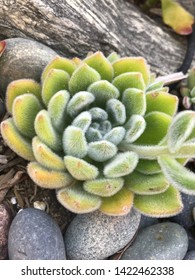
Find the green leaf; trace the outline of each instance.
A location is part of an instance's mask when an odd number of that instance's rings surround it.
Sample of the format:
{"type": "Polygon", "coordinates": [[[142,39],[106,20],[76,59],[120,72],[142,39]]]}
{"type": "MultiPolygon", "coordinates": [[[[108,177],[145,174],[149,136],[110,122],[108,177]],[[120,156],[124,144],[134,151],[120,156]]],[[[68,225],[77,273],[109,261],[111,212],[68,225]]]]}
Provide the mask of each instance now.
{"type": "MultiPolygon", "coordinates": [[[[195,87],[195,67],[193,67],[189,72],[187,80],[187,87],[191,90],[193,90],[195,87]]],[[[195,97],[195,93],[191,96],[195,97]]]]}
{"type": "Polygon", "coordinates": [[[103,53],[99,51],[89,56],[82,61],[87,64],[91,67],[95,69],[101,76],[101,78],[102,80],[106,80],[111,81],[114,75],[112,65],[109,61],[103,54],[103,53]]]}
{"type": "Polygon", "coordinates": [[[109,62],[110,61],[112,63],[119,59],[120,59],[120,57],[116,52],[112,52],[107,58],[109,62]]]}
{"type": "Polygon", "coordinates": [[[49,102],[53,95],[61,90],[67,90],[68,88],[68,84],[70,77],[68,73],[62,70],[56,69],[51,69],[46,76],[42,85],[42,98],[44,102],[45,105],[47,106],[49,102]]]}
{"type": "Polygon", "coordinates": [[[52,189],[56,189],[68,186],[72,184],[74,180],[73,179],[68,173],[54,170],[50,170],[45,168],[38,163],[36,162],[30,162],[27,167],[27,170],[30,177],[37,185],[43,188],[52,189]]]}
{"type": "Polygon", "coordinates": [[[86,135],[85,135],[88,142],[93,142],[102,140],[103,137],[102,136],[100,131],[99,130],[92,127],[89,127],[89,128],[86,133],[86,135]]]}
{"type": "Polygon", "coordinates": [[[98,107],[94,107],[90,109],[89,112],[91,114],[92,118],[93,121],[97,121],[99,122],[104,121],[108,119],[108,115],[106,111],[98,107]]]}
{"type": "Polygon", "coordinates": [[[69,82],[69,90],[72,95],[80,91],[84,91],[93,83],[102,79],[99,73],[95,70],[89,66],[85,63],[84,63],[76,69],[72,75],[69,82]]]}
{"type": "Polygon", "coordinates": [[[70,173],[75,179],[80,180],[82,181],[95,179],[98,175],[99,173],[98,168],[84,160],[74,157],[70,156],[66,156],[65,155],[64,160],[66,167],[70,173]]]}
{"type": "Polygon", "coordinates": [[[129,213],[133,205],[133,200],[134,196],[132,192],[131,192],[125,188],[122,188],[121,190],[114,195],[110,197],[106,197],[102,198],[102,203],[99,210],[105,214],[112,216],[120,216],[125,215],[129,213]]]}
{"type": "Polygon", "coordinates": [[[136,168],[138,161],[138,157],[136,153],[132,152],[126,152],[122,153],[119,153],[106,164],[104,168],[104,174],[106,177],[115,178],[121,177],[129,174],[136,168]]]}
{"type": "Polygon", "coordinates": [[[161,172],[161,169],[157,161],[158,160],[150,160],[144,159],[140,159],[136,168],[136,170],[144,174],[149,175],[157,174],[161,172]]]}
{"type": "Polygon", "coordinates": [[[6,106],[9,113],[12,113],[12,106],[13,102],[17,96],[21,96],[19,95],[30,93],[34,95],[38,98],[39,101],[41,101],[41,88],[40,84],[31,79],[21,79],[12,82],[8,85],[6,93],[6,106]]]}
{"type": "Polygon", "coordinates": [[[37,115],[34,122],[35,130],[37,135],[41,140],[43,142],[53,150],[56,151],[61,151],[62,149],[61,137],[59,133],[56,131],[52,125],[52,123],[49,115],[47,111],[45,110],[41,110],[37,115]]]}
{"type": "Polygon", "coordinates": [[[150,78],[150,74],[149,67],[147,64],[146,60],[142,57],[126,57],[119,59],[113,63],[114,74],[115,76],[119,76],[121,74],[128,72],[139,72],[143,75],[143,79],[144,79],[146,86],[148,83],[150,78]]]}
{"type": "Polygon", "coordinates": [[[192,132],[193,129],[195,125],[195,112],[191,111],[184,111],[179,113],[174,117],[174,118],[172,122],[168,131],[168,145],[169,149],[172,153],[176,152],[181,148],[183,143],[185,142],[192,132]]]}
{"type": "Polygon", "coordinates": [[[123,139],[125,135],[126,131],[125,131],[124,127],[119,126],[114,128],[104,135],[104,140],[106,140],[116,145],[118,145],[123,139]]]}
{"type": "Polygon", "coordinates": [[[168,25],[173,28],[176,33],[183,35],[187,35],[191,33],[192,31],[192,26],[194,22],[194,17],[181,6],[180,4],[173,0],[161,0],[162,5],[162,9],[163,21],[168,25]]]}
{"type": "Polygon", "coordinates": [[[109,142],[105,140],[101,140],[103,141],[98,141],[89,143],[88,148],[88,156],[92,159],[98,162],[103,162],[111,158],[117,153],[117,149],[115,145],[114,144],[109,142]]]}
{"type": "Polygon", "coordinates": [[[45,145],[37,136],[33,138],[32,145],[33,151],[35,158],[37,161],[39,163],[44,167],[52,170],[65,171],[65,165],[62,157],[61,157],[55,153],[46,145],[45,145]]]}
{"type": "Polygon", "coordinates": [[[128,143],[132,143],[136,141],[142,134],[144,131],[146,127],[146,123],[144,118],[142,116],[138,115],[132,115],[128,121],[125,125],[126,128],[128,128],[126,132],[125,139],[126,142],[128,143]]]}
{"type": "Polygon", "coordinates": [[[106,110],[114,126],[115,125],[120,125],[124,123],[126,119],[126,110],[124,105],[119,100],[115,99],[110,99],[109,101],[108,99],[106,106],[106,110]]]}
{"type": "Polygon", "coordinates": [[[125,184],[124,186],[128,188],[131,191],[136,194],[145,195],[151,195],[164,192],[169,187],[169,183],[165,177],[162,173],[159,174],[147,175],[134,171],[134,172],[128,175],[125,179],[125,184]]]}
{"type": "Polygon", "coordinates": [[[146,92],[147,92],[147,93],[155,91],[161,89],[159,88],[163,88],[164,82],[162,81],[157,81],[153,80],[155,81],[150,81],[149,87],[148,85],[146,92]]]}
{"type": "Polygon", "coordinates": [[[36,135],[35,134],[34,123],[35,118],[38,113],[42,108],[42,107],[38,99],[32,94],[23,94],[23,95],[16,97],[14,100],[12,108],[13,119],[16,126],[20,133],[27,137],[31,138],[36,135]]]}
{"type": "Polygon", "coordinates": [[[169,94],[165,92],[162,92],[158,91],[154,93],[153,92],[151,93],[146,94],[146,98],[147,108],[146,113],[151,113],[149,112],[157,111],[165,113],[171,116],[172,116],[176,113],[178,106],[178,100],[177,96],[169,94]]]}
{"type": "Polygon", "coordinates": [[[103,197],[109,197],[115,194],[119,191],[120,191],[124,184],[124,180],[121,178],[110,179],[106,178],[100,178],[94,180],[86,181],[83,186],[86,191],[93,194],[103,197]]]}
{"type": "Polygon", "coordinates": [[[81,113],[73,120],[72,125],[79,128],[80,128],[85,132],[86,132],[91,124],[92,118],[90,112],[86,111],[81,113]]]}
{"type": "Polygon", "coordinates": [[[125,90],[122,97],[122,103],[125,105],[127,117],[128,118],[132,115],[136,114],[137,115],[144,115],[146,111],[146,97],[143,91],[135,88],[129,88],[125,90]]]}
{"type": "Polygon", "coordinates": [[[60,203],[66,208],[70,211],[77,214],[82,214],[92,212],[96,210],[100,207],[101,203],[102,202],[100,197],[93,195],[88,193],[82,189],[82,185],[78,182],[71,187],[67,187],[57,191],[57,198],[60,203]]]}
{"type": "Polygon", "coordinates": [[[65,130],[63,134],[63,146],[65,154],[68,155],[76,157],[81,158],[85,157],[87,154],[88,146],[87,148],[87,143],[84,132],[83,131],[81,128],[72,126],[68,126],[65,130]]]}
{"type": "Polygon", "coordinates": [[[17,154],[23,158],[29,161],[31,161],[35,159],[33,153],[31,143],[31,141],[20,133],[16,127],[12,118],[9,118],[2,122],[1,123],[1,134],[3,138],[9,147],[17,154]]]}
{"type": "Polygon", "coordinates": [[[143,91],[145,90],[145,85],[142,74],[137,72],[133,72],[129,73],[125,73],[118,76],[114,78],[113,82],[112,82],[115,87],[119,90],[121,94],[127,89],[130,88],[135,88],[139,89],[143,91]]]}
{"type": "Polygon", "coordinates": [[[134,202],[134,208],[136,209],[144,215],[152,217],[155,217],[160,218],[174,216],[181,212],[183,208],[183,206],[181,198],[179,191],[172,186],[171,186],[164,192],[159,194],[149,195],[135,195],[134,202]]]}
{"type": "Polygon", "coordinates": [[[188,194],[195,195],[195,174],[189,170],[184,167],[179,163],[175,159],[168,155],[163,155],[158,158],[158,163],[159,163],[164,174],[171,184],[183,192],[188,194]]]}
{"type": "Polygon", "coordinates": [[[55,129],[61,133],[62,133],[66,125],[66,121],[67,117],[66,110],[67,106],[70,96],[67,90],[62,90],[58,92],[50,99],[48,106],[48,112],[51,119],[51,121],[55,129]]]}

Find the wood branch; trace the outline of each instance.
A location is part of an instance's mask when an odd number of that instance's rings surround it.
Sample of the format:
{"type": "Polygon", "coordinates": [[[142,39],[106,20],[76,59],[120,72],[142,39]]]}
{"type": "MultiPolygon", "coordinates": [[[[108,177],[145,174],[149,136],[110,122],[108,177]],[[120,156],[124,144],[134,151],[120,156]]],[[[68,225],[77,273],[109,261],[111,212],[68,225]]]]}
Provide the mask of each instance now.
{"type": "Polygon", "coordinates": [[[101,50],[108,55],[111,51],[115,51],[122,55],[144,56],[152,67],[153,71],[161,75],[175,72],[177,68],[181,65],[186,49],[186,38],[178,36],[168,29],[158,24],[142,13],[133,5],[127,1],[123,0],[31,0],[0,0],[0,34],[6,38],[15,37],[32,38],[49,46],[61,54],[69,56],[77,56],[82,57],[90,51],[101,50]]]}

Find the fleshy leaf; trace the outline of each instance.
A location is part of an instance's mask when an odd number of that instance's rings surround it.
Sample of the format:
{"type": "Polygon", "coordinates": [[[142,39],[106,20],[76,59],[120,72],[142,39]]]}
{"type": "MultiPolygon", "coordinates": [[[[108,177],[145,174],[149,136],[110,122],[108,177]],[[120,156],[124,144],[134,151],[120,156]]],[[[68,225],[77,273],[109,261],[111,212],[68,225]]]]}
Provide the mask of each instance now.
{"type": "Polygon", "coordinates": [[[72,95],[80,91],[84,91],[93,83],[102,79],[99,73],[91,67],[89,66],[85,63],[84,63],[76,69],[72,75],[70,80],[69,83],[69,90],[72,95]]]}
{"type": "Polygon", "coordinates": [[[89,112],[91,114],[93,122],[94,121],[98,121],[98,122],[107,120],[108,119],[108,115],[106,111],[98,107],[94,107],[90,109],[89,112]]]}
{"type": "Polygon", "coordinates": [[[92,103],[93,103],[95,99],[93,95],[93,94],[90,93],[86,91],[82,91],[77,93],[71,98],[67,107],[67,113],[73,118],[75,117],[88,106],[92,103]]]}
{"type": "Polygon", "coordinates": [[[57,191],[57,198],[60,203],[66,208],[72,212],[78,214],[82,214],[90,212],[97,210],[100,206],[102,201],[100,197],[90,194],[83,190],[81,184],[77,182],[77,183],[70,187],[67,187],[57,191]]]}
{"type": "Polygon", "coordinates": [[[1,56],[5,50],[6,46],[6,41],[0,41],[0,58],[1,56]]]}
{"type": "Polygon", "coordinates": [[[96,104],[101,106],[104,107],[106,103],[109,99],[116,98],[116,99],[118,98],[120,94],[117,88],[113,85],[107,81],[106,80],[102,80],[94,83],[89,86],[88,91],[92,93],[95,97],[96,104]]]}
{"type": "Polygon", "coordinates": [[[102,198],[102,203],[99,210],[105,214],[113,216],[120,216],[125,215],[129,213],[133,205],[133,200],[134,196],[132,192],[125,188],[122,188],[121,190],[114,195],[110,197],[106,197],[102,198]]]}
{"type": "Polygon", "coordinates": [[[181,148],[183,143],[185,142],[192,132],[192,131],[195,126],[195,112],[191,111],[184,111],[179,113],[175,116],[172,122],[168,131],[168,144],[169,150],[173,153],[177,151],[181,148]]]}
{"type": "Polygon", "coordinates": [[[107,101],[106,107],[106,111],[107,111],[109,116],[112,121],[113,125],[120,125],[124,123],[126,119],[126,114],[125,105],[124,107],[123,103],[116,99],[111,99],[107,101]]]}
{"type": "Polygon", "coordinates": [[[78,180],[80,180],[82,181],[95,179],[97,177],[99,173],[98,168],[84,160],[75,157],[69,156],[65,156],[64,159],[65,165],[68,170],[73,177],[78,180]]]}
{"type": "Polygon", "coordinates": [[[86,135],[85,135],[88,142],[92,142],[102,140],[103,137],[102,136],[99,130],[95,128],[91,127],[90,126],[86,133],[86,135]]]}
{"type": "Polygon", "coordinates": [[[37,115],[35,119],[34,126],[35,124],[35,130],[37,135],[41,140],[42,141],[53,150],[56,151],[61,151],[62,149],[61,138],[60,134],[56,131],[52,125],[52,123],[49,115],[47,111],[45,110],[41,110],[37,115]]]}
{"type": "Polygon", "coordinates": [[[147,175],[134,171],[134,172],[128,175],[125,179],[125,184],[124,186],[128,188],[128,189],[136,194],[147,195],[151,195],[164,192],[169,186],[169,183],[165,177],[162,173],[158,174],[151,175],[147,175]]]}
{"type": "Polygon", "coordinates": [[[187,35],[191,33],[192,31],[192,26],[194,22],[194,17],[178,3],[176,1],[172,0],[161,0],[162,5],[162,9],[163,21],[168,25],[173,28],[176,33],[183,35],[187,35]]]}
{"type": "Polygon", "coordinates": [[[161,89],[159,88],[163,88],[164,82],[162,81],[156,81],[154,80],[151,84],[151,80],[149,85],[150,86],[148,86],[146,91],[147,93],[155,91],[161,89]]]}
{"type": "Polygon", "coordinates": [[[150,77],[149,67],[147,64],[145,59],[141,57],[126,57],[119,59],[113,63],[114,75],[117,76],[124,73],[129,72],[138,72],[142,73],[143,77],[144,80],[146,85],[148,84],[150,77]]]}
{"type": "Polygon", "coordinates": [[[128,128],[126,132],[125,139],[126,142],[129,143],[135,142],[142,134],[144,131],[146,127],[146,123],[144,118],[142,116],[138,115],[132,115],[129,120],[124,126],[128,128]]]}
{"type": "Polygon", "coordinates": [[[127,117],[128,118],[132,115],[136,114],[139,115],[144,115],[146,111],[146,97],[143,91],[135,88],[129,88],[124,91],[122,99],[123,104],[125,105],[127,117]]]}
{"type": "Polygon", "coordinates": [[[72,124],[73,126],[81,128],[85,133],[88,129],[91,123],[92,119],[91,114],[87,111],[81,113],[73,120],[72,124]]]}
{"type": "Polygon", "coordinates": [[[88,150],[88,156],[92,159],[98,162],[103,162],[111,158],[117,153],[117,149],[115,145],[112,143],[105,140],[101,140],[103,141],[98,141],[89,143],[88,150]]]}
{"type": "Polygon", "coordinates": [[[144,159],[140,159],[136,168],[136,170],[144,174],[149,175],[157,174],[161,172],[161,169],[157,161],[158,160],[150,160],[144,159]]]}
{"type": "Polygon", "coordinates": [[[110,61],[112,63],[119,59],[120,59],[120,57],[116,52],[112,52],[107,58],[109,62],[110,61]]]}
{"type": "Polygon", "coordinates": [[[124,127],[120,126],[114,128],[104,135],[104,140],[106,140],[116,145],[118,145],[123,139],[125,135],[125,131],[124,127]]]}
{"type": "Polygon", "coordinates": [[[158,161],[164,174],[171,184],[177,188],[181,191],[188,194],[195,195],[195,174],[181,165],[177,160],[168,155],[163,155],[158,158],[158,161]]]}
{"type": "Polygon", "coordinates": [[[76,64],[71,60],[63,57],[57,56],[49,63],[48,63],[44,70],[42,74],[42,79],[41,77],[42,83],[51,69],[57,69],[62,70],[66,72],[70,75],[72,75],[72,74],[76,68],[76,64]]]}
{"type": "Polygon", "coordinates": [[[38,163],[36,162],[30,162],[27,167],[27,170],[30,177],[37,185],[43,188],[52,189],[56,189],[68,186],[72,184],[74,180],[70,175],[69,173],[54,170],[50,170],[45,168],[38,163]]]}
{"type": "Polygon", "coordinates": [[[61,157],[55,153],[36,136],[36,137],[33,138],[32,145],[34,155],[36,160],[44,167],[52,170],[65,171],[65,165],[62,157],[61,157]]]}
{"type": "Polygon", "coordinates": [[[106,177],[115,178],[121,177],[129,174],[134,170],[138,162],[138,157],[136,153],[132,152],[126,152],[122,153],[119,153],[106,164],[104,168],[104,174],[106,177]]]}
{"type": "Polygon", "coordinates": [[[134,202],[134,206],[138,211],[147,216],[160,218],[174,216],[181,212],[183,208],[183,206],[181,198],[179,191],[172,186],[171,186],[164,192],[159,194],[149,195],[135,195],[134,202]]]}
{"type": "Polygon", "coordinates": [[[12,109],[13,119],[16,126],[20,133],[27,137],[33,138],[31,137],[35,136],[34,121],[38,113],[42,108],[42,107],[38,99],[32,94],[23,94],[23,95],[16,97],[13,103],[12,109]]]}
{"type": "Polygon", "coordinates": [[[101,76],[102,81],[103,80],[106,80],[111,81],[113,77],[114,73],[113,72],[112,64],[106,58],[103,54],[103,53],[98,51],[98,52],[95,53],[83,60],[83,62],[87,64],[91,67],[95,69],[101,76]]]}
{"type": "Polygon", "coordinates": [[[75,157],[82,158],[86,156],[87,154],[88,146],[87,148],[87,143],[84,132],[83,131],[81,128],[72,126],[68,126],[65,130],[63,134],[63,148],[66,155],[74,156],[75,157]]]}
{"type": "Polygon", "coordinates": [[[6,142],[9,147],[17,154],[23,158],[27,160],[31,161],[35,159],[33,154],[31,142],[29,139],[21,135],[21,134],[16,127],[14,123],[12,118],[8,118],[10,119],[7,119],[1,123],[1,134],[3,138],[6,142]]]}
{"type": "Polygon", "coordinates": [[[124,184],[124,182],[123,178],[117,178],[113,179],[105,178],[101,178],[94,180],[86,181],[83,186],[86,191],[93,194],[103,197],[108,197],[113,195],[120,191],[124,184]]]}
{"type": "Polygon", "coordinates": [[[12,82],[8,85],[6,93],[6,106],[9,113],[12,113],[12,105],[15,98],[23,94],[30,93],[34,95],[41,101],[41,88],[40,84],[31,79],[21,79],[12,82]]]}
{"type": "Polygon", "coordinates": [[[67,90],[62,90],[58,92],[50,99],[48,106],[48,112],[51,119],[51,121],[54,127],[57,131],[61,132],[64,130],[66,123],[66,110],[67,106],[70,96],[67,90]]]}
{"type": "Polygon", "coordinates": [[[112,82],[115,87],[119,90],[121,94],[127,89],[130,88],[136,88],[141,90],[145,90],[145,84],[141,73],[136,72],[132,72],[130,73],[125,73],[118,76],[114,78],[113,82],[112,82]]]}
{"type": "Polygon", "coordinates": [[[164,92],[161,92],[157,91],[159,92],[145,94],[147,95],[146,96],[147,108],[146,113],[151,113],[149,112],[157,111],[165,113],[171,116],[172,116],[176,113],[178,106],[178,100],[177,96],[169,94],[164,92]]]}
{"type": "Polygon", "coordinates": [[[70,77],[68,73],[62,70],[56,69],[51,69],[48,73],[44,80],[42,87],[42,98],[44,102],[45,105],[47,106],[49,102],[53,95],[61,90],[67,90],[68,88],[68,84],[70,77]]]}
{"type": "MultiPolygon", "coordinates": [[[[193,90],[195,87],[195,67],[193,67],[189,72],[187,80],[187,85],[190,90],[193,90]]],[[[192,91],[191,94],[193,97],[195,97],[195,93],[192,95],[192,91]]]]}

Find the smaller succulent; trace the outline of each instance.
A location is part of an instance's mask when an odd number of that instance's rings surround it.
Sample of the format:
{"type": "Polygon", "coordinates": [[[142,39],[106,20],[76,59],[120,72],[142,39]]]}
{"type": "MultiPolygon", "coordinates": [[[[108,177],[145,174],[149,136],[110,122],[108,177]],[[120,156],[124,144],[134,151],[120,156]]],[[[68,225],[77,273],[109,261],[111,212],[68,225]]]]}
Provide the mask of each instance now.
{"type": "Polygon", "coordinates": [[[189,71],[189,72],[188,76],[186,80],[181,87],[180,91],[183,98],[183,106],[187,109],[191,108],[191,106],[195,104],[195,67],[189,71]]]}

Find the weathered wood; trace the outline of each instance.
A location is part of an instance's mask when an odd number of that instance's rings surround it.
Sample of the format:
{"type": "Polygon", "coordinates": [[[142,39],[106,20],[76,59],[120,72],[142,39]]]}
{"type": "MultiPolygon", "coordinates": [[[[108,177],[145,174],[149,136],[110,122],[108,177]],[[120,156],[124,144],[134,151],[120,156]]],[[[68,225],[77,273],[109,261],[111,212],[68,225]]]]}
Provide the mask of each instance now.
{"type": "Polygon", "coordinates": [[[32,38],[49,46],[60,53],[70,56],[84,56],[90,51],[102,50],[107,54],[113,50],[123,55],[145,56],[155,72],[162,74],[174,72],[181,65],[186,49],[186,39],[175,34],[166,28],[161,26],[142,13],[133,5],[127,1],[123,0],[24,0],[0,0],[0,34],[7,38],[16,37],[32,38]]]}

